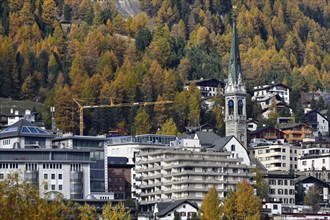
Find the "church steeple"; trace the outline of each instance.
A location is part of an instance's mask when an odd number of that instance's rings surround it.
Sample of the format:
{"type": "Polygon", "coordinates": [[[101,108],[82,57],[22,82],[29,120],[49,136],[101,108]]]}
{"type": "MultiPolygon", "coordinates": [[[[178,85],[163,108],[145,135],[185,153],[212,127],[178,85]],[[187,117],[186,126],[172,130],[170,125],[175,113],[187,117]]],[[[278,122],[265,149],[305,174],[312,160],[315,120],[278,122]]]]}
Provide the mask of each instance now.
{"type": "Polygon", "coordinates": [[[236,27],[236,18],[234,15],[233,22],[232,35],[232,39],[230,53],[230,57],[228,69],[228,79],[226,83],[224,96],[226,104],[225,109],[226,137],[233,135],[242,143],[244,147],[247,147],[247,141],[246,118],[246,92],[244,84],[242,80],[242,75],[239,49],[239,45],[236,27]]]}
{"type": "Polygon", "coordinates": [[[237,85],[241,79],[242,78],[241,73],[240,53],[239,52],[239,44],[237,35],[236,24],[236,15],[234,15],[233,18],[232,37],[231,47],[230,54],[229,67],[228,72],[228,76],[229,80],[231,80],[234,85],[237,85]]]}

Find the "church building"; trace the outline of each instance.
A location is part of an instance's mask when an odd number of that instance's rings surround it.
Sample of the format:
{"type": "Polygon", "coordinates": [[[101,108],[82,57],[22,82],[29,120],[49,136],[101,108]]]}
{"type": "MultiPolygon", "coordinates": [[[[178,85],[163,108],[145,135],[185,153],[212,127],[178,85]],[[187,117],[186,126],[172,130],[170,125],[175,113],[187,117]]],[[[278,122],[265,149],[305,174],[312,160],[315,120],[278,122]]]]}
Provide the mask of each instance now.
{"type": "Polygon", "coordinates": [[[233,24],[233,30],[232,41],[231,45],[229,66],[228,73],[228,79],[226,83],[224,97],[225,95],[225,112],[226,136],[234,135],[242,144],[247,149],[247,140],[246,117],[246,91],[245,86],[243,82],[242,75],[240,59],[239,46],[236,27],[236,20],[234,17],[233,24]]]}

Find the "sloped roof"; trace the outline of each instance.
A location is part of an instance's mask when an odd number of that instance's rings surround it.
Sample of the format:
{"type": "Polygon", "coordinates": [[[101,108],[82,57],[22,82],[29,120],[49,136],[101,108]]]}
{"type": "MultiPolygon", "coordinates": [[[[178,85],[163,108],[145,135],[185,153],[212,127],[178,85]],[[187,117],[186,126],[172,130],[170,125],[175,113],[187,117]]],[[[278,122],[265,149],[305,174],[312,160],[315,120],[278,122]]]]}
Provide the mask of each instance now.
{"type": "Polygon", "coordinates": [[[323,114],[319,111],[317,110],[312,110],[310,111],[305,114],[306,116],[313,113],[317,113],[318,114],[328,121],[330,120],[323,114]]]}
{"type": "Polygon", "coordinates": [[[212,81],[216,81],[221,84],[223,85],[226,84],[222,81],[214,78],[210,78],[208,79],[203,79],[195,80],[187,81],[186,80],[185,85],[189,85],[193,83],[198,84],[204,82],[212,81]]]}
{"type": "Polygon", "coordinates": [[[28,121],[24,119],[22,119],[20,120],[9,127],[5,129],[0,132],[0,139],[8,138],[12,137],[21,136],[40,137],[50,137],[48,138],[55,137],[43,129],[28,121]]]}
{"type": "Polygon", "coordinates": [[[301,183],[313,183],[318,185],[322,185],[320,186],[325,187],[330,188],[330,185],[327,183],[314,177],[315,176],[299,176],[296,180],[295,182],[298,184],[301,183]]]}
{"type": "Polygon", "coordinates": [[[263,131],[271,128],[272,129],[276,130],[282,133],[283,133],[283,132],[276,128],[272,126],[264,126],[266,127],[261,127],[256,129],[255,131],[251,131],[249,134],[249,135],[253,135],[263,131]]]}
{"type": "Polygon", "coordinates": [[[157,203],[158,207],[158,217],[162,217],[168,215],[166,214],[172,211],[172,210],[185,203],[187,203],[189,204],[198,210],[198,205],[194,202],[187,200],[176,200],[178,201],[170,202],[157,203]]]}
{"type": "Polygon", "coordinates": [[[310,126],[308,124],[302,123],[292,123],[294,124],[289,124],[281,126],[280,125],[280,129],[289,129],[297,127],[301,125],[310,126]]]}
{"type": "Polygon", "coordinates": [[[200,140],[200,143],[202,147],[208,147],[212,146],[215,140],[221,138],[220,136],[212,132],[205,132],[197,131],[196,134],[197,135],[199,140],[200,140]]]}
{"type": "Polygon", "coordinates": [[[255,164],[258,169],[262,172],[267,172],[267,170],[265,166],[256,158],[252,155],[249,155],[250,161],[251,159],[251,164],[255,164]]]}
{"type": "Polygon", "coordinates": [[[232,136],[222,137],[221,137],[217,139],[213,142],[212,148],[217,151],[221,150],[232,138],[236,138],[233,135],[232,136]]]}

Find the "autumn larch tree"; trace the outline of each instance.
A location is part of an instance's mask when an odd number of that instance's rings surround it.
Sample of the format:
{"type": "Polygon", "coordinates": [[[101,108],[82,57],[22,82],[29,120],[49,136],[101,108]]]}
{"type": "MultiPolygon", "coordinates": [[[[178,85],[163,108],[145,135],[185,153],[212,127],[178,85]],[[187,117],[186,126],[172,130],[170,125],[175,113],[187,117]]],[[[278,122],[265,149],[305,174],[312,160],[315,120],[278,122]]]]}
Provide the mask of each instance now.
{"type": "Polygon", "coordinates": [[[219,198],[217,190],[215,186],[211,187],[213,188],[210,188],[207,194],[202,202],[201,207],[201,220],[219,220],[222,216],[222,210],[220,202],[220,198],[219,198]]]}
{"type": "Polygon", "coordinates": [[[229,219],[236,220],[244,219],[255,220],[259,220],[260,218],[261,202],[260,198],[254,195],[254,189],[248,182],[244,181],[237,184],[236,191],[229,194],[224,201],[224,216],[229,219]]]}

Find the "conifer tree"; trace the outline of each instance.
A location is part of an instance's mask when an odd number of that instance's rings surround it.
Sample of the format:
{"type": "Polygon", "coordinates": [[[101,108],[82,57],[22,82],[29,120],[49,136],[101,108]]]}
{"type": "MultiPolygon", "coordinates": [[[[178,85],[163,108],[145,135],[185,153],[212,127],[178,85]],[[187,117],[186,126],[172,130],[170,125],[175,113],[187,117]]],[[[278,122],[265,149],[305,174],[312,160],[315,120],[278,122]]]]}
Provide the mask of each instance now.
{"type": "Polygon", "coordinates": [[[201,220],[220,220],[222,216],[222,209],[220,203],[220,201],[217,190],[216,190],[215,186],[214,186],[210,188],[207,194],[203,200],[201,206],[201,220]]]}

